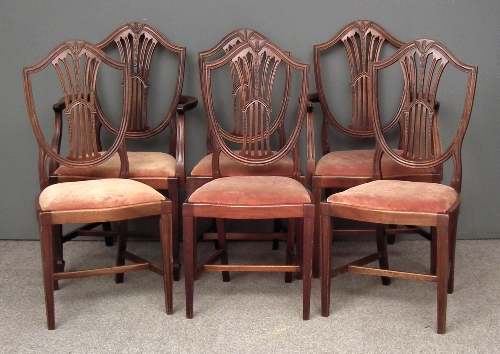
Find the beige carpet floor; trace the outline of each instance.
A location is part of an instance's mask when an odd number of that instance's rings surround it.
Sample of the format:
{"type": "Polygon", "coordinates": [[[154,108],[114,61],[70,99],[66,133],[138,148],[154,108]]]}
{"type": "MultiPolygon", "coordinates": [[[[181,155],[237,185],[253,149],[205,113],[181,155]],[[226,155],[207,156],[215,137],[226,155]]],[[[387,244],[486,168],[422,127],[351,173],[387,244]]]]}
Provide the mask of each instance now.
{"type": "MultiPolygon", "coordinates": [[[[436,335],[436,301],[435,284],[396,280],[388,287],[382,286],[379,278],[353,274],[346,274],[332,281],[331,314],[327,319],[320,316],[320,288],[318,278],[313,281],[311,316],[309,321],[301,321],[301,281],[285,284],[283,274],[255,273],[232,273],[231,283],[223,283],[219,273],[203,274],[195,284],[194,320],[185,319],[184,278],[174,284],[174,315],[165,315],[161,277],[151,272],[134,273],[126,275],[124,284],[116,285],[111,276],[61,281],[61,290],[56,292],[56,331],[47,331],[46,325],[40,262],[40,250],[38,241],[0,241],[0,353],[7,353],[491,353],[500,352],[500,240],[460,240],[457,245],[456,282],[455,292],[448,297],[447,331],[445,335],[436,335]]],[[[68,270],[98,265],[113,265],[114,249],[96,241],[71,241],[64,246],[68,270]]],[[[425,241],[397,241],[389,250],[391,267],[402,270],[425,271],[428,267],[429,242],[425,241]]],[[[230,244],[230,261],[243,263],[255,260],[280,263],[284,258],[284,245],[277,251],[272,251],[269,242],[236,242],[230,244]]],[[[337,264],[368,253],[375,249],[374,242],[341,241],[334,244],[334,259],[337,264]]],[[[151,259],[159,259],[158,242],[132,242],[129,246],[131,250],[151,259]]],[[[214,247],[211,243],[199,244],[200,258],[214,247]]]]}

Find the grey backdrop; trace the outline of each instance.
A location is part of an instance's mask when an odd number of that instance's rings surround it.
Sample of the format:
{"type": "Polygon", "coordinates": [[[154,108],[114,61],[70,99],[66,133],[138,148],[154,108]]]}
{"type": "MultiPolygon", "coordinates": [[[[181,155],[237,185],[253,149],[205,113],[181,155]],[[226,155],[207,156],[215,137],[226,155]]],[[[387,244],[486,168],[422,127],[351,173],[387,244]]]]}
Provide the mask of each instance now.
{"type": "MultiPolygon", "coordinates": [[[[283,0],[250,0],[246,1],[226,0],[173,0],[169,1],[153,0],[132,1],[126,0],[88,1],[74,0],[2,0],[0,15],[0,59],[0,152],[0,239],[34,239],[38,237],[33,200],[38,191],[37,162],[37,147],[28,121],[23,94],[21,68],[38,63],[56,44],[69,39],[83,39],[97,43],[123,23],[133,21],[147,22],[158,29],[173,43],[187,47],[187,55],[184,93],[201,98],[197,73],[197,52],[210,48],[229,32],[235,29],[245,27],[256,29],[284,49],[292,51],[294,58],[312,64],[312,45],[328,39],[349,22],[359,19],[367,19],[377,22],[402,41],[425,37],[441,41],[462,61],[479,67],[476,97],[470,124],[463,148],[464,171],[461,213],[458,232],[460,238],[500,238],[500,224],[497,180],[500,175],[497,153],[500,149],[498,115],[500,111],[500,2],[496,0],[417,0],[360,0],[342,1],[320,0],[299,1],[283,0]]],[[[189,138],[186,150],[187,172],[204,154],[205,119],[201,103],[194,111],[189,112],[186,128],[189,138]]],[[[315,88],[311,70],[311,92],[315,88]]]]}

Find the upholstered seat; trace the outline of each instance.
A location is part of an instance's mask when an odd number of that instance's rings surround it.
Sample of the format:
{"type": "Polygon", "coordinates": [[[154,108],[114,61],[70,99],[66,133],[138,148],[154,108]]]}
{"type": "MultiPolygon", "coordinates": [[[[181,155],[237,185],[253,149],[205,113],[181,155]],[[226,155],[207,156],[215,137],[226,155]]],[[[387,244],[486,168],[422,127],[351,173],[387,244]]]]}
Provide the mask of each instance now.
{"type": "Polygon", "coordinates": [[[442,184],[421,182],[414,182],[395,180],[377,180],[354,187],[342,192],[334,194],[327,198],[327,202],[337,205],[346,205],[358,208],[364,208],[368,210],[393,211],[393,212],[444,213],[448,211],[460,198],[456,190],[451,187],[442,184]]]}
{"type": "MultiPolygon", "coordinates": [[[[138,178],[165,178],[165,183],[168,183],[167,177],[174,177],[176,172],[176,162],[174,157],[166,153],[158,152],[127,152],[129,163],[129,178],[133,179],[138,178]]],[[[66,166],[61,166],[55,171],[55,175],[60,176],[59,180],[64,180],[64,175],[69,179],[74,179],[75,177],[86,178],[114,178],[118,177],[120,170],[120,159],[118,155],[114,155],[109,160],[102,164],[91,168],[81,169],[77,169],[66,166]]]]}
{"type": "Polygon", "coordinates": [[[142,183],[131,180],[116,178],[108,178],[110,179],[80,181],[54,184],[47,187],[40,193],[39,200],[40,207],[42,211],[63,211],[93,209],[103,209],[124,207],[134,205],[156,202],[167,199],[161,193],[142,183]]]}
{"type": "MultiPolygon", "coordinates": [[[[250,176],[255,175],[278,176],[290,176],[293,172],[293,162],[291,158],[287,156],[273,164],[264,166],[250,166],[239,164],[228,158],[225,154],[221,153],[219,160],[220,170],[222,176],[250,176]]],[[[202,177],[212,177],[212,153],[206,156],[195,166],[191,172],[191,176],[202,177]]]]}
{"type": "MultiPolygon", "coordinates": [[[[315,171],[315,175],[320,176],[353,177],[365,177],[371,179],[373,172],[373,166],[374,150],[349,150],[347,151],[336,151],[328,153],[318,160],[315,171]]],[[[408,178],[413,175],[417,176],[422,175],[428,175],[434,171],[434,168],[413,169],[403,166],[395,162],[387,156],[383,156],[382,161],[382,173],[385,178],[408,178]]],[[[401,152],[401,150],[394,150],[397,152],[401,152]]]]}
{"type": "Polygon", "coordinates": [[[271,176],[236,176],[216,179],[206,184],[199,188],[192,194],[188,200],[189,203],[227,205],[251,206],[274,205],[311,203],[310,195],[301,183],[289,177],[271,176]]]}

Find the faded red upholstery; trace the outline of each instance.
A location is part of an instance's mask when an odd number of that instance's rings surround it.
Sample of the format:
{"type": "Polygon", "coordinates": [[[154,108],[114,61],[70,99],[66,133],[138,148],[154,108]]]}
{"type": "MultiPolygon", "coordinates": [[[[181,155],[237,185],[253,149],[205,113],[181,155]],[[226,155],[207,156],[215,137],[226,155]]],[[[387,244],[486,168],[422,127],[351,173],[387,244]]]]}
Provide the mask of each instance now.
{"type": "Polygon", "coordinates": [[[43,211],[62,211],[92,209],[102,209],[126,206],[160,201],[166,199],[163,195],[154,189],[140,182],[128,179],[120,179],[111,178],[107,179],[60,183],[49,186],[42,191],[39,197],[39,202],[40,206],[43,211]]]}
{"type": "MultiPolygon", "coordinates": [[[[233,161],[223,153],[221,153],[219,160],[220,171],[222,176],[248,176],[253,175],[276,176],[291,176],[293,173],[293,162],[290,157],[286,156],[274,164],[265,166],[248,166],[233,161]]],[[[191,176],[201,176],[212,177],[212,153],[206,156],[195,166],[191,172],[191,176]]]]}
{"type": "MultiPolygon", "coordinates": [[[[318,161],[316,166],[315,175],[321,176],[352,177],[371,177],[373,173],[373,164],[374,150],[350,150],[348,151],[339,151],[331,152],[325,155],[318,161]]],[[[405,177],[415,175],[432,173],[435,170],[431,168],[422,169],[408,168],[395,162],[388,155],[382,155],[382,174],[384,178],[392,178],[405,177]]]]}
{"type": "MultiPolygon", "coordinates": [[[[162,177],[166,178],[175,176],[175,170],[176,162],[174,157],[168,154],[160,152],[127,152],[129,163],[129,178],[162,177]]],[[[55,174],[59,176],[81,176],[87,178],[91,177],[100,178],[119,178],[120,159],[118,154],[115,154],[106,162],[98,166],[91,168],[80,169],[63,166],[56,170],[55,174]]]]}
{"type": "Polygon", "coordinates": [[[204,203],[226,205],[261,206],[266,205],[289,204],[299,204],[310,203],[311,199],[308,192],[301,183],[289,177],[273,176],[242,176],[238,177],[225,177],[216,179],[198,188],[190,197],[188,203],[204,203]]]}
{"type": "Polygon", "coordinates": [[[346,205],[368,209],[407,212],[416,212],[445,213],[459,198],[459,194],[451,187],[444,185],[435,183],[400,181],[402,180],[378,180],[360,185],[332,195],[327,198],[327,202],[342,205],[346,205]]]}

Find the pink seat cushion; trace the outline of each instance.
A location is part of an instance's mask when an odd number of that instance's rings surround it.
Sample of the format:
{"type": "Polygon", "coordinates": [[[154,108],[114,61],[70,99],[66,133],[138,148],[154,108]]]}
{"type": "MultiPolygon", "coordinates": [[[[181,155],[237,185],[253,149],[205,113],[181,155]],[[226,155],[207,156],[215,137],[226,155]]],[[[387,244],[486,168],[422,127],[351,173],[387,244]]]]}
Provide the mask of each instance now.
{"type": "MultiPolygon", "coordinates": [[[[322,176],[357,177],[371,177],[373,173],[373,164],[374,150],[350,150],[346,151],[339,151],[331,152],[319,159],[316,166],[315,175],[322,176]]],[[[431,173],[435,170],[431,168],[421,169],[409,168],[401,165],[391,159],[387,154],[382,155],[382,174],[384,178],[393,178],[431,173]]]]}
{"type": "MultiPolygon", "coordinates": [[[[174,157],[168,154],[159,152],[127,152],[129,163],[129,178],[139,178],[156,177],[165,178],[175,176],[175,170],[176,162],[174,157]]],[[[56,170],[55,174],[59,176],[76,176],[100,178],[119,178],[120,159],[118,154],[114,154],[109,160],[102,164],[91,168],[74,168],[62,166],[56,170]]]]}
{"type": "MultiPolygon", "coordinates": [[[[274,164],[265,166],[249,166],[238,163],[232,160],[223,153],[221,153],[219,160],[220,171],[222,176],[254,176],[258,175],[271,176],[291,176],[293,172],[293,161],[290,157],[286,156],[274,164]]],[[[212,154],[209,154],[202,159],[193,169],[191,172],[191,176],[199,176],[212,177],[212,154]]]]}
{"type": "Polygon", "coordinates": [[[311,199],[307,190],[301,183],[291,178],[278,176],[235,176],[231,177],[225,177],[216,179],[198,188],[190,197],[188,201],[192,203],[251,206],[289,204],[301,204],[310,203],[311,199]]]}
{"type": "Polygon", "coordinates": [[[92,180],[73,182],[60,183],[49,186],[42,191],[39,197],[39,202],[40,206],[43,211],[64,211],[94,209],[103,209],[128,206],[165,200],[164,196],[153,188],[135,180],[110,178],[108,179],[92,180]]]}
{"type": "Polygon", "coordinates": [[[339,193],[334,194],[327,198],[327,202],[341,206],[341,205],[358,207],[375,210],[406,212],[445,213],[459,198],[459,194],[452,188],[448,186],[436,183],[414,182],[395,180],[377,180],[351,188],[339,193]]]}

